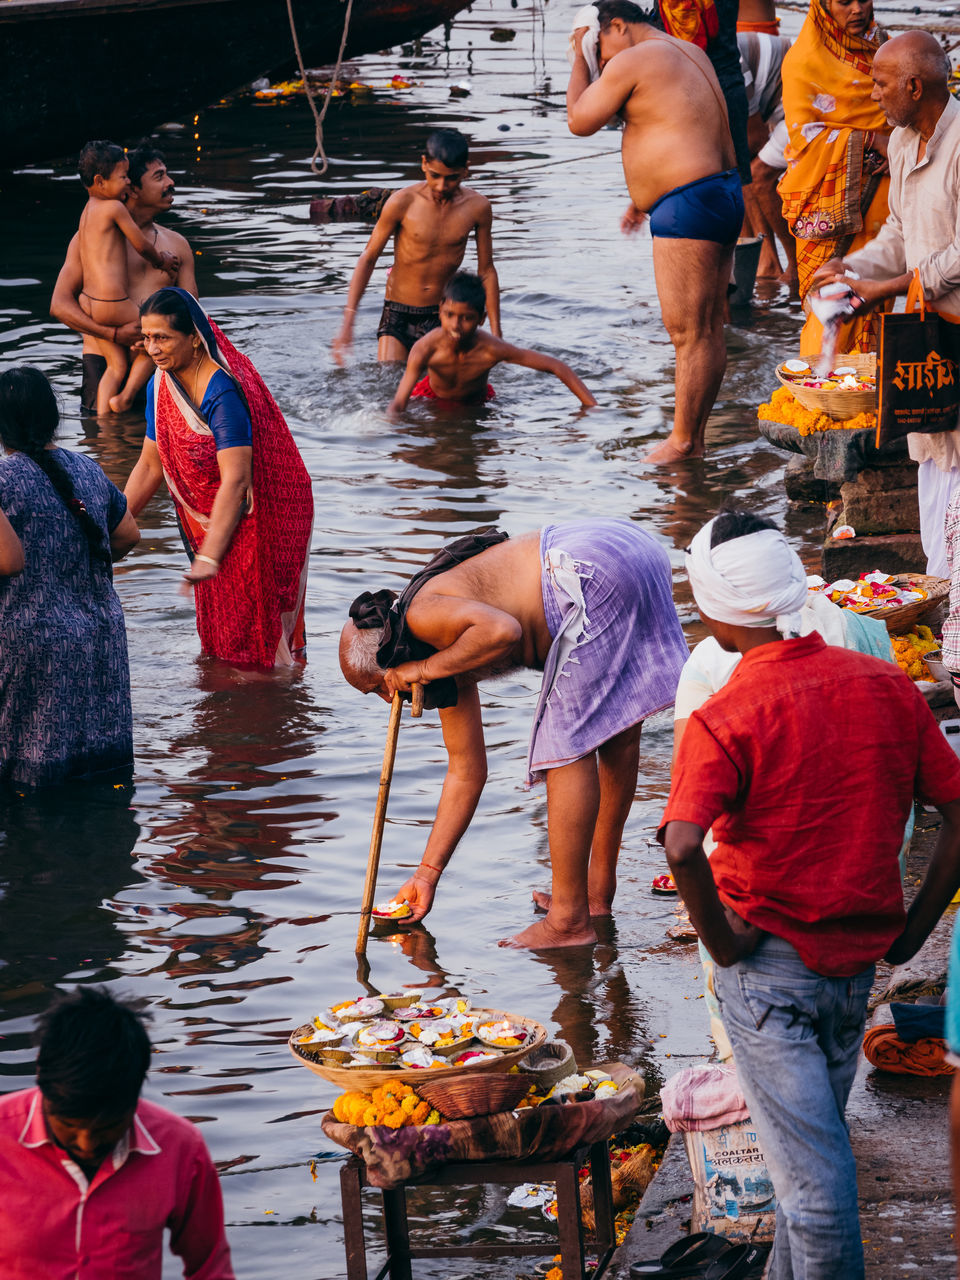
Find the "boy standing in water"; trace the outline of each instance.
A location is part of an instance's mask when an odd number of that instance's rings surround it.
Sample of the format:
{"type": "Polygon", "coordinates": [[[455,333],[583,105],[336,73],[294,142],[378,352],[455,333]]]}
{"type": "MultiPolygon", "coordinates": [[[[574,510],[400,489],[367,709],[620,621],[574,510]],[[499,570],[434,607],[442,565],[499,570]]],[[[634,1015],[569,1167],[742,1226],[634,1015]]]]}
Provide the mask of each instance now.
{"type": "Polygon", "coordinates": [[[462,185],[468,169],[468,140],[457,130],[443,129],[429,135],[421,162],[425,180],[396,192],[388,199],[351,278],[341,330],[331,347],[339,365],[352,344],[354,315],[379,257],[392,235],[394,239],[394,263],[387,280],[385,303],[378,329],[378,361],[404,360],[417,340],[439,325],[438,306],[444,286],[462,262],[470,233],[476,237],[478,274],[482,282],[492,333],[500,337],[499,285],[492,254],[492,211],[489,199],[462,185]]]}
{"type": "MultiPolygon", "coordinates": [[[[77,170],[89,197],[79,223],[78,242],[83,278],[83,290],[79,296],[82,309],[97,323],[113,327],[115,340],[118,328],[138,318],[137,308],[129,296],[125,238],[142,257],[156,268],[175,278],[179,265],[177,256],[157,248],[136,224],[123,201],[129,189],[128,160],[122,148],[108,141],[91,141],[82,148],[77,170]]],[[[97,392],[97,414],[119,410],[119,394],[128,370],[128,350],[117,342],[98,338],[96,342],[108,365],[97,392]]]]}
{"type": "Polygon", "coordinates": [[[574,393],[584,406],[593,407],[597,402],[581,380],[565,363],[553,357],[506,343],[479,327],[484,317],[485,290],[481,279],[472,273],[459,272],[444,286],[439,307],[439,325],[417,341],[410,352],[405,373],[389,409],[391,416],[401,412],[413,396],[453,402],[480,403],[493,397],[493,388],[487,383],[487,375],[496,364],[505,362],[554,374],[574,393]]]}

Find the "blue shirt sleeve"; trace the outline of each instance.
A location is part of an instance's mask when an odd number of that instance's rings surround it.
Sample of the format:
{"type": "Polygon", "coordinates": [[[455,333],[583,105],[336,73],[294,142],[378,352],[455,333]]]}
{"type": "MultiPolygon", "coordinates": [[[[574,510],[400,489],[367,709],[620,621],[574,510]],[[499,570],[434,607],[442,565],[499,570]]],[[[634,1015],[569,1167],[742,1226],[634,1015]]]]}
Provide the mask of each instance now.
{"type": "Polygon", "coordinates": [[[155,403],[154,380],[152,376],[147,384],[146,391],[146,438],[155,441],[156,439],[156,416],[155,403]]]}
{"type": "Polygon", "coordinates": [[[231,378],[219,369],[210,379],[200,407],[203,415],[213,434],[218,451],[233,447],[250,447],[252,443],[252,426],[250,416],[245,403],[231,378]]]}

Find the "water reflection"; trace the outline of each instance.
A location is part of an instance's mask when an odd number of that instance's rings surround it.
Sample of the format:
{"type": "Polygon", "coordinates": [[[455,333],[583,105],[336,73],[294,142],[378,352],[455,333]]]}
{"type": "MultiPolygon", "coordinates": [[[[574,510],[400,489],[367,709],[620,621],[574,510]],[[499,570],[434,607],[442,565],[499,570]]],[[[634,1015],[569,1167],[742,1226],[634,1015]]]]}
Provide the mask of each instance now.
{"type": "MultiPolygon", "coordinates": [[[[134,867],[131,855],[141,831],[132,809],[130,788],[100,790],[92,786],[58,795],[55,806],[48,798],[10,800],[0,810],[0,1013],[3,1019],[30,1019],[46,1007],[52,990],[67,979],[90,981],[112,976],[111,965],[123,951],[124,943],[110,899],[144,881],[134,867]]],[[[2,1040],[5,1052],[26,1042],[20,1034],[2,1040]]]]}

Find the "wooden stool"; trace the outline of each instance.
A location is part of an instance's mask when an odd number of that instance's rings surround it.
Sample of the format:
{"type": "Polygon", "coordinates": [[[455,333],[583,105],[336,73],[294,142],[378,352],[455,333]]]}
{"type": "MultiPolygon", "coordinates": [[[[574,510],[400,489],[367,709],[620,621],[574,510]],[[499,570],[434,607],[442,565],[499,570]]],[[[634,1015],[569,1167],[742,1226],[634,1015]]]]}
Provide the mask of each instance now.
{"type": "MultiPolygon", "coordinates": [[[[468,1186],[495,1184],[514,1186],[527,1182],[556,1182],[560,1249],[564,1280],[600,1280],[615,1249],[614,1215],[608,1144],[606,1139],[551,1162],[504,1162],[448,1164],[426,1179],[416,1181],[416,1186],[468,1186]],[[581,1215],[578,1170],[589,1159],[594,1197],[598,1262],[594,1269],[586,1271],[581,1215]]],[[[372,1280],[412,1280],[411,1260],[422,1258],[489,1258],[556,1253],[558,1245],[552,1240],[532,1241],[528,1243],[439,1247],[411,1246],[407,1221],[405,1185],[382,1191],[387,1260],[372,1280]]],[[[340,1168],[347,1280],[368,1280],[361,1197],[362,1188],[369,1186],[363,1161],[354,1155],[340,1168]]]]}

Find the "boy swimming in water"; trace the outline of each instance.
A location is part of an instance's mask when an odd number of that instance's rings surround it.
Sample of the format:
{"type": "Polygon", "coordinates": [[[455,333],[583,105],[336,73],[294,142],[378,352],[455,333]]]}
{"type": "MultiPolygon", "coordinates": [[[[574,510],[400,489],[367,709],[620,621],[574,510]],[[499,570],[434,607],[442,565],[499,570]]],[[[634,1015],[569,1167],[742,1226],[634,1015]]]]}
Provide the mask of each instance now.
{"type": "MultiPolygon", "coordinates": [[[[79,176],[88,194],[88,200],[80,219],[78,241],[83,278],[83,289],[79,296],[80,307],[98,324],[114,327],[114,337],[118,328],[138,318],[138,309],[129,296],[125,237],[139,254],[156,268],[175,278],[179,263],[176,255],[157,249],[138,227],[123,201],[129,189],[128,161],[123,149],[110,141],[89,141],[81,151],[78,163],[79,176]]],[[[97,391],[97,414],[111,412],[128,372],[129,351],[117,342],[96,338],[96,344],[108,364],[97,391]]]]}
{"type": "Polygon", "coordinates": [[[492,254],[492,210],[488,198],[462,185],[468,170],[468,140],[456,130],[442,129],[429,135],[421,161],[425,180],[396,192],[388,199],[352,275],[341,330],[332,345],[334,357],[339,364],[351,346],[355,314],[378,259],[392,236],[394,240],[394,263],[387,280],[385,302],[378,330],[378,361],[404,360],[416,341],[439,324],[438,307],[443,287],[461,264],[471,232],[476,237],[478,274],[482,280],[492,333],[500,337],[499,285],[492,254]]]}
{"type": "Polygon", "coordinates": [[[579,377],[563,362],[553,357],[506,343],[479,327],[484,317],[485,292],[480,277],[468,272],[459,272],[444,286],[439,307],[439,326],[417,341],[410,352],[405,373],[389,409],[391,416],[402,412],[411,397],[422,397],[451,402],[481,403],[495,395],[487,380],[490,370],[499,363],[510,363],[555,374],[587,408],[598,403],[579,377]]]}

